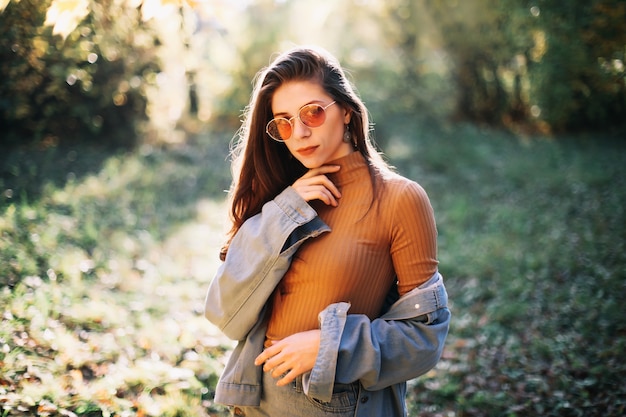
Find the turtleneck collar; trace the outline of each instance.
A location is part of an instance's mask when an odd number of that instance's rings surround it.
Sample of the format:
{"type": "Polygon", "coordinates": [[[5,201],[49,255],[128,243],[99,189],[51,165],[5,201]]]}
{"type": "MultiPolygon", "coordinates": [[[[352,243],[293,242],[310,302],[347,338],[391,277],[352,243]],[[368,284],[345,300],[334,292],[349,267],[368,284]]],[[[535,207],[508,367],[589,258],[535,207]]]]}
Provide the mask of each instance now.
{"type": "Polygon", "coordinates": [[[343,157],[327,163],[326,165],[338,165],[342,167],[338,172],[329,174],[329,177],[334,184],[338,186],[346,184],[355,180],[363,178],[364,172],[369,175],[367,164],[364,156],[359,151],[355,151],[343,157]]]}

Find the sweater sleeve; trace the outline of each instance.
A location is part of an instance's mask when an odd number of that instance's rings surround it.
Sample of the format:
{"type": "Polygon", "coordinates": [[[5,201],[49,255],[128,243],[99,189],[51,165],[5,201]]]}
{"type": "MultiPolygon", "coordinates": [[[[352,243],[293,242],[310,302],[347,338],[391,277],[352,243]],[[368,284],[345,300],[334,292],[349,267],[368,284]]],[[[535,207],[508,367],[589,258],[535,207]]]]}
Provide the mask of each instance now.
{"type": "Polygon", "coordinates": [[[419,184],[407,180],[399,191],[392,196],[391,235],[391,254],[398,281],[398,291],[400,296],[424,283],[436,272],[438,267],[437,254],[437,232],[434,214],[430,201],[425,191],[419,184]]]}

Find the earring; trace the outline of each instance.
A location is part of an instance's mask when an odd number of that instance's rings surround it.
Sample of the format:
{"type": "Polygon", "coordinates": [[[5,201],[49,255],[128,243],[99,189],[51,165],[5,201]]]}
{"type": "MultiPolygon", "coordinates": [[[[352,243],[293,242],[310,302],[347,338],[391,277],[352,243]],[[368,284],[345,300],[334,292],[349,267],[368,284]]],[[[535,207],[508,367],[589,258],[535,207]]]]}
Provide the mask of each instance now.
{"type": "Polygon", "coordinates": [[[350,143],[352,139],[352,135],[350,131],[349,125],[346,124],[345,126],[345,130],[343,136],[343,141],[346,143],[350,143]]]}

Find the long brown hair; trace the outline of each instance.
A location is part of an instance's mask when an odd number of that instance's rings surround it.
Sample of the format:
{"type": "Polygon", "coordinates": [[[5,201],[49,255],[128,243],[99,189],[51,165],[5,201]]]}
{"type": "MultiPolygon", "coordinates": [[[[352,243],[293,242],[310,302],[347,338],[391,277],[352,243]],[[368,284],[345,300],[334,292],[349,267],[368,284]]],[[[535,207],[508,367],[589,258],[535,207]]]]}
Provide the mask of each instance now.
{"type": "Polygon", "coordinates": [[[389,168],[375,148],[372,141],[367,110],[346,76],[338,61],[327,51],[316,47],[297,47],[278,56],[269,66],[258,73],[250,102],[244,114],[244,120],[231,154],[233,181],[230,191],[232,228],[229,233],[228,242],[222,249],[220,256],[224,260],[231,239],[246,220],[260,212],[264,204],[274,198],[283,190],[305,174],[307,170],[297,159],[293,158],[285,145],[271,139],[265,131],[266,125],[273,117],[271,106],[273,95],[277,88],[287,81],[317,81],[340,106],[351,112],[349,127],[356,149],[363,154],[370,168],[370,172],[375,186],[375,172],[389,168]]]}

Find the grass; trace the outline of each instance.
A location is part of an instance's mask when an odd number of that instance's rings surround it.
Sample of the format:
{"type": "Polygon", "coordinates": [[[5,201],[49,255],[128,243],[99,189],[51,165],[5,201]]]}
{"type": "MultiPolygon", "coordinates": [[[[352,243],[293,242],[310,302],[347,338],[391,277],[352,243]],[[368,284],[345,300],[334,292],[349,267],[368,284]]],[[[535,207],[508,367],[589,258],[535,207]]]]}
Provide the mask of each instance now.
{"type": "MultiPolygon", "coordinates": [[[[3,415],[98,416],[217,416],[223,410],[211,403],[212,391],[231,343],[203,318],[203,294],[218,263],[218,252],[226,209],[221,201],[228,184],[225,157],[227,149],[223,144],[200,145],[196,144],[167,151],[145,148],[135,154],[114,153],[97,170],[89,169],[61,186],[50,184],[29,191],[39,197],[32,200],[6,201],[0,223],[0,268],[3,287],[0,297],[4,312],[0,335],[0,405],[3,415]]],[[[68,150],[35,151],[30,157],[50,159],[52,151],[63,157],[68,150]]],[[[88,150],[73,150],[80,155],[91,155],[88,150]]]]}
{"type": "MultiPolygon", "coordinates": [[[[187,145],[166,149],[144,147],[133,153],[102,154],[88,149],[45,150],[5,157],[0,223],[0,304],[4,305],[0,336],[0,416],[221,416],[225,411],[211,402],[216,380],[232,345],[202,317],[204,292],[217,265],[217,253],[224,230],[223,190],[228,186],[225,139],[195,137],[187,145]]],[[[626,412],[623,353],[626,349],[626,287],[626,213],[626,146],[601,136],[526,139],[470,126],[441,127],[403,122],[385,143],[387,153],[398,170],[421,183],[429,193],[437,215],[441,269],[446,277],[454,319],[443,359],[434,370],[410,383],[409,406],[412,416],[618,416],[626,412]]]]}
{"type": "Polygon", "coordinates": [[[440,136],[427,136],[413,152],[397,159],[398,166],[413,177],[423,179],[438,214],[441,269],[447,278],[452,301],[454,318],[445,358],[431,375],[414,382],[414,402],[421,415],[503,416],[531,415],[586,416],[622,415],[626,409],[622,382],[626,369],[622,358],[626,341],[625,308],[626,266],[626,219],[624,208],[626,197],[626,153],[623,145],[602,137],[563,137],[558,140],[524,140],[467,126],[455,131],[440,131],[440,136]]]}

